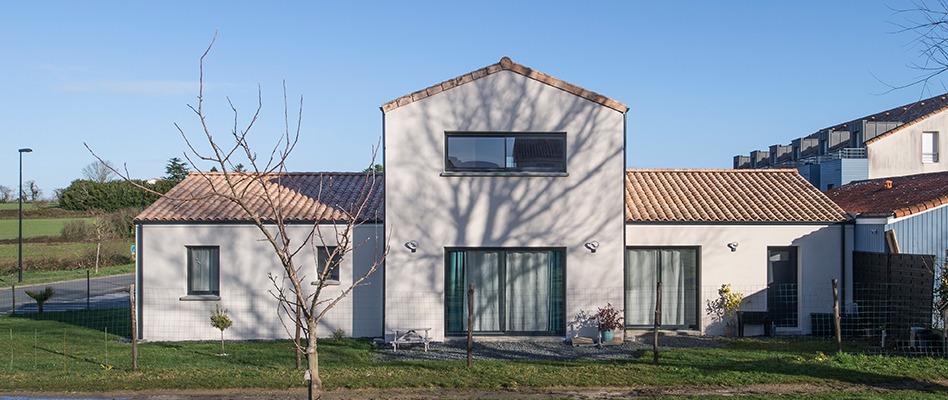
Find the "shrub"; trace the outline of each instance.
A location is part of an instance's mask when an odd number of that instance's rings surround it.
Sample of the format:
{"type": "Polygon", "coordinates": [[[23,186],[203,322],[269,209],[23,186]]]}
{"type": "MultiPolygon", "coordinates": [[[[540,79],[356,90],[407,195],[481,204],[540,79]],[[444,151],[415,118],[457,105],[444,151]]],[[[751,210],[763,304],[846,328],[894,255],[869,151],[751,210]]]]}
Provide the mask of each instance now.
{"type": "Polygon", "coordinates": [[[61,236],[64,240],[73,242],[84,241],[94,236],[94,227],[83,220],[73,220],[65,223],[61,231],[61,236]]]}

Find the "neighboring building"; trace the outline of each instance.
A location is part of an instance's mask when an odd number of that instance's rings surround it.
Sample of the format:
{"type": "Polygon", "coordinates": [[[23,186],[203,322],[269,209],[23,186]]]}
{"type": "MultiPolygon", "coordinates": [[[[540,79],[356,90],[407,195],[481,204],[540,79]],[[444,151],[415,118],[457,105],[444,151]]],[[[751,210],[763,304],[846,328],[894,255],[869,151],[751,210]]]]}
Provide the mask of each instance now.
{"type": "MultiPolygon", "coordinates": [[[[626,210],[625,311],[626,323],[633,328],[651,327],[657,280],[663,280],[663,326],[699,330],[705,334],[719,335],[725,333],[722,324],[713,322],[705,312],[706,302],[718,296],[716,290],[725,284],[744,294],[743,311],[768,311],[776,326],[776,334],[809,334],[812,313],[832,312],[831,280],[849,276],[847,251],[842,247],[848,233],[843,210],[807,182],[794,170],[628,170],[626,184],[626,210]]],[[[763,334],[761,325],[747,328],[746,335],[763,334]]]]}
{"type": "Polygon", "coordinates": [[[933,254],[938,262],[944,262],[948,253],[948,172],[939,172],[853,182],[826,192],[828,197],[854,216],[856,221],[855,250],[879,253],[933,254]]]}
{"type": "Polygon", "coordinates": [[[626,105],[502,58],[500,62],[383,104],[386,195],[386,230],[393,247],[385,263],[385,329],[428,327],[435,339],[463,335],[466,328],[466,289],[475,286],[476,334],[565,336],[568,320],[582,311],[622,302],[622,265],[624,258],[624,199],[621,183],[624,175],[626,105]],[[417,250],[406,251],[405,243],[417,243],[417,250]],[[595,252],[584,246],[598,242],[595,252]]]}
{"type": "MultiPolygon", "coordinates": [[[[217,305],[227,310],[235,324],[225,332],[230,339],[273,339],[289,337],[286,327],[294,325],[290,319],[281,319],[270,276],[275,277],[278,284],[287,284],[283,268],[270,244],[246,214],[233,203],[212,193],[226,189],[223,174],[218,173],[192,174],[136,217],[137,246],[136,295],[141,339],[153,341],[174,340],[208,340],[219,338],[220,332],[210,326],[208,318],[217,305]]],[[[362,276],[382,254],[384,243],[382,229],[382,185],[380,176],[361,173],[288,173],[270,175],[270,179],[260,180],[271,194],[282,199],[281,211],[294,245],[303,247],[296,259],[298,265],[313,265],[316,258],[325,263],[324,246],[335,246],[353,205],[369,198],[350,240],[358,247],[339,264],[337,278],[340,289],[362,276]],[[306,240],[317,221],[321,239],[306,240]]],[[[352,336],[381,336],[382,282],[379,274],[373,276],[328,314],[320,327],[319,336],[327,336],[339,329],[352,336]]],[[[253,212],[264,220],[274,221],[274,213],[262,200],[264,187],[247,178],[241,185],[247,198],[255,199],[253,212]]],[[[315,279],[316,271],[303,271],[307,285],[315,279]]],[[[336,295],[338,286],[331,284],[328,295],[336,295]]]]}
{"type": "Polygon", "coordinates": [[[948,163],[938,156],[948,151],[948,143],[943,136],[948,130],[948,93],[933,97],[820,130],[807,136],[793,140],[790,145],[772,145],[769,152],[751,151],[750,157],[739,155],[734,157],[733,168],[795,168],[812,184],[825,191],[853,181],[948,170],[948,163]]]}

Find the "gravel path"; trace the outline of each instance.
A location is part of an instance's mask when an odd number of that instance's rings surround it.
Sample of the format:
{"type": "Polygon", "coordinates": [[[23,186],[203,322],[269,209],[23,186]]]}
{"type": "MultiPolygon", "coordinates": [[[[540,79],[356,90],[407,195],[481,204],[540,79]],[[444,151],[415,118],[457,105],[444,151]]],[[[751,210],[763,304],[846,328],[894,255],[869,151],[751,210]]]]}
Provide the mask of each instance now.
{"type": "MultiPolygon", "coordinates": [[[[522,340],[475,341],[473,351],[475,359],[480,360],[604,360],[629,358],[630,354],[641,356],[643,351],[650,351],[652,347],[651,338],[627,339],[623,345],[605,346],[601,348],[592,346],[588,347],[574,346],[565,341],[527,338],[522,340]]],[[[463,360],[467,357],[465,340],[457,340],[440,343],[431,343],[426,353],[421,345],[404,348],[400,347],[398,351],[392,351],[391,347],[384,347],[377,349],[374,356],[383,361],[422,360],[463,360]]],[[[724,345],[713,338],[688,336],[666,336],[659,339],[660,348],[719,347],[724,345]]]]}

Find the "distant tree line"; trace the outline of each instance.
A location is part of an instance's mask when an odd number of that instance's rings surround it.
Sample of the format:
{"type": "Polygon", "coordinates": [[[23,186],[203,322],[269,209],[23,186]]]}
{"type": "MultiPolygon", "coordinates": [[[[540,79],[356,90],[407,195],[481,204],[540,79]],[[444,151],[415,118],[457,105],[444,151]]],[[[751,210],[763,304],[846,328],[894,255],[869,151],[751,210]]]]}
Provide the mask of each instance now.
{"type": "MultiPolygon", "coordinates": [[[[58,193],[59,206],[64,209],[80,211],[97,210],[109,212],[130,208],[141,208],[146,207],[158,199],[158,195],[146,191],[135,186],[132,182],[118,181],[97,182],[83,179],[73,180],[69,186],[58,193]]],[[[165,180],[159,180],[151,186],[140,180],[135,180],[134,183],[151,187],[157,192],[164,193],[171,189],[177,182],[165,180]]]]}

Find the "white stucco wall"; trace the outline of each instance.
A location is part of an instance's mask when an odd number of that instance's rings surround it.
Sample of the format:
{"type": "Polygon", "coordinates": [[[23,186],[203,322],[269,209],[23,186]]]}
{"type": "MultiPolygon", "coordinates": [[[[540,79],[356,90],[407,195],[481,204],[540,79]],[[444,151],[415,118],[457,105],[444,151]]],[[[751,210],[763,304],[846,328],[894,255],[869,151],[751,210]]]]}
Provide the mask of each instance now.
{"type": "Polygon", "coordinates": [[[426,327],[439,341],[444,335],[444,291],[445,247],[565,247],[567,321],[580,310],[621,302],[624,216],[624,114],[509,71],[502,71],[385,113],[386,230],[391,233],[392,251],[387,258],[385,327],[387,334],[398,327],[426,327]],[[517,177],[511,176],[443,176],[445,131],[496,132],[565,132],[567,140],[568,176],[517,177]],[[595,255],[583,247],[593,239],[601,244],[595,255]],[[419,242],[417,253],[411,253],[402,245],[411,240],[419,242]]]}
{"type": "MultiPolygon", "coordinates": [[[[832,279],[840,277],[842,250],[841,245],[843,225],[781,225],[743,224],[712,225],[706,224],[631,224],[627,226],[626,240],[627,246],[679,246],[698,247],[699,313],[702,334],[724,335],[724,325],[713,321],[705,312],[707,301],[717,297],[717,289],[729,282],[733,289],[745,295],[741,311],[764,311],[767,307],[767,247],[798,246],[799,318],[798,329],[778,328],[777,334],[805,334],[810,332],[811,321],[810,314],[832,312],[832,279]],[[738,242],[737,251],[732,252],[726,245],[731,242],[738,242]]],[[[748,326],[744,335],[761,335],[761,326],[748,326]]],[[[851,255],[851,244],[846,249],[851,255]]]]}
{"type": "Polygon", "coordinates": [[[898,128],[901,130],[867,145],[869,164],[869,179],[944,171],[948,170],[948,111],[942,111],[908,127],[898,128]],[[933,163],[922,163],[922,132],[938,132],[938,146],[939,162],[933,163]]]}
{"type": "MultiPolygon", "coordinates": [[[[278,303],[270,293],[275,288],[267,274],[273,274],[282,284],[285,273],[272,248],[255,226],[247,224],[147,224],[140,227],[138,277],[142,327],[141,338],[149,341],[212,340],[220,337],[220,332],[209,325],[209,316],[217,305],[227,309],[234,325],[224,333],[227,339],[278,339],[291,337],[278,317],[278,303]],[[199,301],[181,300],[187,293],[187,246],[220,246],[220,301],[199,301]]],[[[381,337],[382,301],[382,270],[368,278],[367,286],[358,288],[329,312],[319,327],[318,336],[330,336],[335,329],[343,329],[347,335],[358,337],[381,337]]],[[[340,285],[327,287],[321,298],[335,297],[354,280],[364,275],[382,252],[383,241],[381,225],[360,225],[353,232],[353,244],[359,246],[345,258],[340,266],[340,285]]],[[[307,289],[314,289],[315,263],[310,246],[293,260],[305,268],[307,289]]],[[[288,231],[294,243],[302,243],[311,225],[290,225],[288,231]]],[[[327,245],[331,246],[337,243],[332,225],[322,225],[321,231],[327,245]]],[[[292,320],[285,319],[288,329],[293,332],[292,320]]]]}

